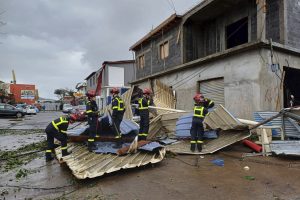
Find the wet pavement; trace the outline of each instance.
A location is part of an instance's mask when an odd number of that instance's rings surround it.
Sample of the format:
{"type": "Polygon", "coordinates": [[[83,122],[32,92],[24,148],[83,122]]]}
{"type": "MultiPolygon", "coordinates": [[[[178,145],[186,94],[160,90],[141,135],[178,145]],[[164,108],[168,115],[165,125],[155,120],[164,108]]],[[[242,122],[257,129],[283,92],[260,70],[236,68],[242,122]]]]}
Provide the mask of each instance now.
{"type": "MultiPolygon", "coordinates": [[[[214,154],[202,156],[197,155],[193,156],[168,155],[161,163],[135,169],[123,170],[94,179],[76,180],[67,166],[59,164],[57,160],[46,163],[44,159],[44,152],[14,158],[9,162],[23,158],[24,164],[16,165],[6,170],[2,167],[8,164],[7,158],[0,158],[0,199],[57,199],[139,199],[207,199],[272,200],[300,200],[300,160],[296,157],[250,157],[241,159],[243,153],[250,151],[240,144],[235,144],[214,154]],[[224,167],[212,163],[214,159],[224,160],[224,167]]],[[[7,119],[0,119],[1,126],[3,126],[2,122],[6,123],[9,130],[1,128],[0,141],[0,154],[7,146],[9,150],[16,150],[17,155],[19,146],[25,146],[31,143],[37,143],[44,137],[42,131],[49,122],[60,115],[60,113],[41,113],[36,116],[26,117],[23,121],[13,124],[7,119]],[[12,143],[19,143],[21,145],[13,147],[12,143]],[[38,120],[35,124],[33,119],[38,120]]],[[[27,151],[33,151],[29,147],[27,151]]]]}

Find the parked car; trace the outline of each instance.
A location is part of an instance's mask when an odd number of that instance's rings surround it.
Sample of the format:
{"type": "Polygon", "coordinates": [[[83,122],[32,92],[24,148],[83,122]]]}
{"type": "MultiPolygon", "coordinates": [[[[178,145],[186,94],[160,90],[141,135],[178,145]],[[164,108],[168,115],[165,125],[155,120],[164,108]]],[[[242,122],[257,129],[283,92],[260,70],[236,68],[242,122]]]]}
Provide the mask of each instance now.
{"type": "Polygon", "coordinates": [[[15,117],[19,118],[23,117],[26,113],[22,110],[17,108],[13,106],[8,104],[0,103],[0,115],[3,116],[17,116],[15,117]]]}
{"type": "Polygon", "coordinates": [[[27,105],[25,104],[17,104],[15,107],[18,109],[22,110],[25,114],[26,113],[26,109],[27,105]]]}
{"type": "Polygon", "coordinates": [[[32,114],[36,115],[37,111],[36,113],[36,108],[34,106],[30,105],[26,107],[26,114],[31,115],[32,114]]]}
{"type": "Polygon", "coordinates": [[[64,103],[62,112],[65,113],[71,113],[73,109],[73,106],[70,104],[65,104],[64,103]]]}

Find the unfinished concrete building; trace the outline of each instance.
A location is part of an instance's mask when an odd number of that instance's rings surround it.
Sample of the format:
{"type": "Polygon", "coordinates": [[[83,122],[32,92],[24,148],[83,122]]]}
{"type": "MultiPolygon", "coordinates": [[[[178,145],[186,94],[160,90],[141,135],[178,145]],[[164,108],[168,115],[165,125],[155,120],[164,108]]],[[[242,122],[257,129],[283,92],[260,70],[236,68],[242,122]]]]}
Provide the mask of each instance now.
{"type": "Polygon", "coordinates": [[[174,14],[133,45],[130,49],[135,52],[136,60],[135,81],[131,84],[143,87],[151,87],[156,79],[171,87],[176,95],[176,109],[192,110],[193,104],[192,98],[195,93],[200,91],[207,97],[212,99],[217,103],[222,104],[237,117],[251,119],[254,111],[273,110],[279,110],[290,105],[290,94],[295,96],[294,105],[300,105],[300,0],[205,0],[181,16],[174,14]]]}

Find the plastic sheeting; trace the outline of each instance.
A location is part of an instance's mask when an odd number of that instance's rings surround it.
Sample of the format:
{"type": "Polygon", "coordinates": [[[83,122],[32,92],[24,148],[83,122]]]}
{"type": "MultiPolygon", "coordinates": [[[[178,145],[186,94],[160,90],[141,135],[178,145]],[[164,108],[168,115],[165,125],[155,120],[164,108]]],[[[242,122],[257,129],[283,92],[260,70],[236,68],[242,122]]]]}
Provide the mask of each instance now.
{"type": "Polygon", "coordinates": [[[278,155],[295,155],[300,156],[300,141],[273,141],[270,145],[271,151],[278,155]]]}

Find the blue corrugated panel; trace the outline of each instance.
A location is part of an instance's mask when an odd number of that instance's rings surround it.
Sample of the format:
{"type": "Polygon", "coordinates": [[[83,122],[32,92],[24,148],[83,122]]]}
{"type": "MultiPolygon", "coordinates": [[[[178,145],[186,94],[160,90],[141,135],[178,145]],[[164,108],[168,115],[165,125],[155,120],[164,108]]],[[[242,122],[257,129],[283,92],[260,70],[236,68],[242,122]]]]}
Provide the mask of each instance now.
{"type": "Polygon", "coordinates": [[[123,147],[129,146],[131,144],[126,143],[122,144],[122,147],[120,147],[116,148],[116,143],[112,142],[95,142],[97,149],[93,151],[96,153],[109,153],[116,154],[118,149],[122,148],[123,147]]]}
{"type": "Polygon", "coordinates": [[[141,150],[150,151],[154,151],[155,149],[163,147],[162,145],[161,145],[157,142],[151,142],[141,147],[138,148],[141,150]]]}
{"type": "MultiPolygon", "coordinates": [[[[285,129],[284,131],[286,136],[292,138],[300,138],[300,128],[298,124],[293,119],[285,117],[284,123],[285,127],[285,129]]],[[[277,114],[278,114],[278,112],[266,111],[260,111],[258,112],[254,112],[254,120],[258,122],[261,122],[277,114]]],[[[278,117],[274,119],[266,124],[266,126],[281,126],[282,128],[282,118],[280,117],[278,117]]],[[[280,130],[278,129],[272,129],[272,134],[274,135],[278,135],[280,134],[280,130]]]]}
{"type": "Polygon", "coordinates": [[[124,135],[131,133],[135,133],[138,134],[139,130],[139,126],[135,123],[130,120],[128,120],[124,119],[121,123],[120,125],[121,133],[124,135]]]}
{"type": "MultiPolygon", "coordinates": [[[[175,133],[176,137],[183,138],[189,138],[190,136],[190,131],[192,124],[192,122],[193,114],[191,113],[188,114],[183,116],[179,118],[177,122],[176,123],[176,129],[175,133]]],[[[213,131],[205,131],[204,134],[204,138],[210,139],[214,139],[218,137],[216,131],[212,130],[213,131]]]]}

